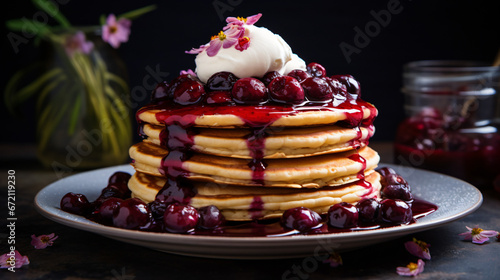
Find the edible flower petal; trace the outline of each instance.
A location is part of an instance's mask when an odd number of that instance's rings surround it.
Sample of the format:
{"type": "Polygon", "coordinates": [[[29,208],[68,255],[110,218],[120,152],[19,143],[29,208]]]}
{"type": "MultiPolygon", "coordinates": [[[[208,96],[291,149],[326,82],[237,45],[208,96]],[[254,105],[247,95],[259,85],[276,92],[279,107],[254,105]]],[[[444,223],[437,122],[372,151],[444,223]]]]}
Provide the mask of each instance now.
{"type": "Polygon", "coordinates": [[[243,37],[239,38],[238,37],[238,42],[235,47],[237,50],[242,51],[248,49],[248,48],[250,44],[250,38],[246,36],[243,37]]]}
{"type": "Polygon", "coordinates": [[[5,268],[9,269],[13,267],[15,268],[19,268],[30,263],[28,257],[26,256],[22,256],[16,249],[13,256],[11,253],[6,253],[0,256],[0,268],[5,268]]]}
{"type": "Polygon", "coordinates": [[[110,14],[106,20],[106,24],[102,26],[102,39],[109,44],[115,48],[119,47],[121,43],[127,42],[130,34],[131,21],[125,18],[121,18],[117,20],[114,14],[110,14]]]}
{"type": "Polygon", "coordinates": [[[193,70],[189,69],[187,70],[182,70],[180,71],[180,75],[187,75],[185,74],[190,75],[195,77],[197,76],[195,72],[193,70]]]}
{"type": "Polygon", "coordinates": [[[241,32],[234,32],[233,29],[229,29],[227,35],[224,31],[220,31],[217,35],[213,36],[212,37],[210,42],[209,45],[206,50],[208,56],[214,56],[217,54],[221,47],[226,48],[232,47],[236,44],[238,40],[238,36],[240,36],[241,32]]]}
{"type": "Polygon", "coordinates": [[[423,241],[418,240],[414,237],[412,241],[408,241],[404,244],[407,251],[411,254],[415,256],[423,259],[430,260],[431,258],[429,249],[430,245],[423,241]]]}
{"type": "Polygon", "coordinates": [[[489,240],[490,237],[494,237],[500,234],[496,231],[492,230],[483,230],[483,229],[476,226],[475,228],[471,228],[467,226],[466,227],[468,231],[460,234],[458,235],[464,236],[464,240],[472,240],[472,243],[481,244],[489,240]]]}
{"type": "Polygon", "coordinates": [[[330,263],[328,264],[332,267],[337,267],[341,265],[343,265],[343,261],[341,257],[341,255],[335,252],[331,254],[328,259],[324,260],[323,259],[323,263],[330,263]]]}
{"type": "Polygon", "coordinates": [[[81,31],[78,31],[78,32],[71,36],[66,37],[66,39],[64,45],[65,50],[67,54],[67,55],[71,57],[76,52],[80,52],[86,54],[90,53],[94,46],[95,45],[91,42],[86,40],[85,34],[81,31]]]}
{"type": "Polygon", "coordinates": [[[48,246],[52,246],[54,241],[59,237],[52,233],[48,235],[42,235],[38,236],[38,237],[33,234],[31,237],[32,238],[31,245],[36,249],[44,249],[48,246]]]}
{"type": "Polygon", "coordinates": [[[254,15],[253,15],[246,18],[242,17],[229,17],[225,20],[228,24],[232,24],[243,25],[243,24],[252,25],[256,23],[260,18],[262,15],[261,13],[254,15]]]}
{"type": "Polygon", "coordinates": [[[190,54],[196,54],[200,53],[206,49],[207,47],[208,49],[208,44],[204,45],[202,45],[198,48],[192,48],[191,50],[187,51],[185,51],[185,53],[190,54]]]}
{"type": "Polygon", "coordinates": [[[425,264],[423,260],[421,259],[419,259],[417,263],[410,262],[406,267],[397,267],[397,273],[402,276],[416,276],[419,274],[423,272],[425,264]]]}

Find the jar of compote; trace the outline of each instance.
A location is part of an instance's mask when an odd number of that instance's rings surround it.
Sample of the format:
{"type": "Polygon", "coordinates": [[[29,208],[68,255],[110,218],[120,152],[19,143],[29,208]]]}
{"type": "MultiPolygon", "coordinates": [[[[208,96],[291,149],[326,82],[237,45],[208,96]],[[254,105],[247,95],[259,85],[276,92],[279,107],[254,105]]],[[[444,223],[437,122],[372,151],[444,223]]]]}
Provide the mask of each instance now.
{"type": "Polygon", "coordinates": [[[468,61],[418,61],[409,63],[404,66],[403,81],[403,91],[405,99],[405,110],[407,117],[398,127],[395,142],[395,163],[427,169],[446,174],[462,179],[478,187],[489,187],[500,182],[500,125],[498,111],[498,91],[500,87],[500,68],[478,62],[468,61]]]}

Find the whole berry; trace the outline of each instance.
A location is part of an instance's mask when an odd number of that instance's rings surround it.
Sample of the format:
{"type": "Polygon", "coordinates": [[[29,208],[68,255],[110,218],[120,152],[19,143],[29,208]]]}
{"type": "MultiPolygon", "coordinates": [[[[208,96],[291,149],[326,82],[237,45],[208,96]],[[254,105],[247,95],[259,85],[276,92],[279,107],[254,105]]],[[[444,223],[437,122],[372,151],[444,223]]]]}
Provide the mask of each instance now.
{"type": "Polygon", "coordinates": [[[200,101],[205,94],[205,90],[202,84],[198,81],[188,79],[177,85],[173,92],[173,101],[178,104],[183,105],[191,105],[196,103],[200,101]]]}
{"type": "Polygon", "coordinates": [[[176,203],[174,203],[167,206],[163,218],[164,226],[167,231],[175,233],[184,233],[189,231],[195,228],[198,222],[199,218],[198,212],[193,206],[176,203]]]}
{"type": "Polygon", "coordinates": [[[151,219],[151,214],[149,209],[144,202],[137,198],[128,198],[130,199],[123,200],[118,208],[114,210],[113,217],[113,225],[120,228],[131,229],[138,229],[146,225],[151,219]]]}
{"type": "Polygon", "coordinates": [[[340,82],[336,79],[325,77],[324,79],[326,80],[332,90],[333,97],[336,99],[341,100],[345,100],[348,93],[347,90],[346,86],[340,82]]]}
{"type": "Polygon", "coordinates": [[[359,218],[358,212],[355,206],[349,203],[345,202],[341,202],[330,207],[327,214],[328,220],[328,225],[337,228],[352,228],[358,226],[358,216],[359,218]]]}
{"type": "Polygon", "coordinates": [[[158,83],[156,87],[152,92],[151,99],[153,101],[157,101],[171,99],[172,97],[173,96],[169,95],[169,84],[165,81],[158,83]]]}
{"type": "Polygon", "coordinates": [[[207,94],[205,103],[210,104],[227,104],[232,102],[231,93],[230,91],[215,91],[207,93],[207,94]]]}
{"type": "Polygon", "coordinates": [[[263,82],[255,78],[244,78],[238,80],[234,85],[231,94],[234,101],[240,104],[258,104],[267,101],[267,89],[263,82]]]}
{"type": "Polygon", "coordinates": [[[210,206],[205,206],[198,209],[199,217],[198,227],[200,228],[207,229],[214,229],[224,224],[225,220],[225,219],[221,212],[217,207],[213,205],[208,205],[210,206]]]}
{"type": "Polygon", "coordinates": [[[271,81],[275,78],[281,76],[282,76],[279,72],[275,71],[270,71],[265,74],[262,79],[261,79],[263,83],[267,86],[268,86],[271,81]]]}
{"type": "Polygon", "coordinates": [[[60,208],[64,211],[75,214],[80,215],[85,215],[89,214],[92,210],[92,207],[85,195],[81,194],[77,194],[70,192],[63,196],[60,202],[60,208]]]}
{"type": "Polygon", "coordinates": [[[328,83],[324,79],[315,77],[310,77],[302,82],[302,86],[305,94],[309,100],[318,101],[322,101],[331,100],[333,95],[332,94],[332,90],[328,83]]]}
{"type": "Polygon", "coordinates": [[[206,87],[207,91],[231,91],[234,85],[238,79],[234,74],[230,72],[222,71],[223,72],[218,72],[214,74],[208,79],[205,87],[206,87]]]}
{"type": "Polygon", "coordinates": [[[298,104],[303,102],[305,97],[303,88],[300,84],[295,78],[288,76],[282,76],[276,78],[272,80],[268,87],[271,99],[276,102],[283,103],[294,104],[298,104]]]}
{"type": "Polygon", "coordinates": [[[297,69],[295,69],[288,73],[287,76],[295,78],[299,83],[303,82],[306,79],[312,76],[311,75],[311,74],[303,70],[297,69]]]}
{"type": "Polygon", "coordinates": [[[382,177],[381,182],[382,188],[381,193],[382,197],[394,199],[400,199],[405,201],[409,201],[413,199],[410,187],[408,183],[398,174],[392,174],[390,173],[382,177]]]}
{"type": "Polygon", "coordinates": [[[322,65],[318,63],[312,62],[307,65],[307,71],[314,77],[325,77],[326,75],[326,70],[322,65]]]}
{"type": "Polygon", "coordinates": [[[389,167],[383,167],[376,170],[382,177],[385,177],[389,174],[397,174],[395,170],[393,168],[389,167]]]}
{"type": "Polygon", "coordinates": [[[281,221],[282,226],[286,228],[295,229],[301,232],[305,232],[310,230],[318,226],[321,222],[321,218],[319,214],[305,207],[298,207],[289,209],[284,212],[282,216],[281,221]]]}
{"type": "Polygon", "coordinates": [[[130,191],[125,183],[112,183],[114,184],[110,184],[102,190],[100,195],[97,199],[96,201],[101,202],[106,199],[113,197],[124,199],[129,198],[131,193],[130,191]]]}
{"type": "Polygon", "coordinates": [[[358,213],[359,217],[359,221],[364,222],[372,223],[377,221],[379,216],[380,203],[375,199],[373,198],[364,198],[357,203],[356,206],[358,213]]]}
{"type": "Polygon", "coordinates": [[[114,173],[109,177],[108,182],[108,184],[118,183],[119,182],[124,183],[128,183],[128,182],[131,177],[132,176],[128,173],[120,171],[114,173]]]}
{"type": "Polygon", "coordinates": [[[384,199],[380,204],[380,217],[383,222],[395,224],[406,224],[411,222],[413,213],[411,207],[405,202],[401,200],[395,199],[384,199]]]}
{"type": "Polygon", "coordinates": [[[148,208],[149,208],[153,218],[156,219],[164,218],[163,217],[164,213],[167,206],[167,203],[158,199],[155,199],[155,200],[149,203],[148,204],[148,208]]]}
{"type": "Polygon", "coordinates": [[[360,85],[358,81],[354,79],[354,77],[350,75],[335,75],[331,77],[337,80],[346,86],[347,91],[350,95],[350,98],[356,99],[360,97],[361,92],[360,87],[360,85]]]}
{"type": "Polygon", "coordinates": [[[101,219],[102,222],[107,223],[111,223],[113,220],[114,211],[119,208],[123,199],[118,198],[114,197],[112,197],[102,201],[102,202],[98,208],[98,214],[101,219]]]}

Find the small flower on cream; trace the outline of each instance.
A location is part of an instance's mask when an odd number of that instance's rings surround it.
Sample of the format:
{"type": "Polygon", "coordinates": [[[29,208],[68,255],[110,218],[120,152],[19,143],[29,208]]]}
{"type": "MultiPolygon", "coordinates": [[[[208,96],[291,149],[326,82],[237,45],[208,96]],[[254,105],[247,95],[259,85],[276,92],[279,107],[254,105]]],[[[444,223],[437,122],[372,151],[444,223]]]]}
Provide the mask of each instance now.
{"type": "Polygon", "coordinates": [[[430,260],[431,258],[429,249],[430,245],[423,241],[418,240],[414,238],[413,239],[413,240],[405,243],[405,247],[409,253],[413,255],[423,259],[430,260]]]}
{"type": "Polygon", "coordinates": [[[406,267],[397,267],[397,273],[402,276],[416,276],[419,274],[423,272],[425,264],[423,260],[421,259],[419,259],[417,263],[410,262],[406,267]]]}
{"type": "Polygon", "coordinates": [[[481,244],[489,240],[490,237],[494,237],[500,234],[496,231],[492,230],[483,230],[483,229],[476,226],[475,228],[471,228],[467,226],[466,227],[468,231],[460,234],[458,235],[464,236],[464,240],[472,240],[472,243],[481,244]]]}
{"type": "Polygon", "coordinates": [[[59,237],[52,233],[48,235],[41,235],[37,237],[38,236],[32,235],[31,238],[32,238],[31,245],[36,249],[44,249],[49,246],[52,246],[54,241],[59,237]]]}

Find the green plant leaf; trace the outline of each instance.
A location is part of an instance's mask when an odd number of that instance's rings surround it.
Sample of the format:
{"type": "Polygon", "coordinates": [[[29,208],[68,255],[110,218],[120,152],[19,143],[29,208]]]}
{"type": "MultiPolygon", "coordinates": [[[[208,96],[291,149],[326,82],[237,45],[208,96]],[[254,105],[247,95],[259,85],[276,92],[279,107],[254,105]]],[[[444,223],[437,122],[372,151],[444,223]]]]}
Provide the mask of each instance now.
{"type": "Polygon", "coordinates": [[[101,14],[100,19],[100,25],[102,26],[106,24],[106,16],[103,14],[101,14]]]}
{"type": "Polygon", "coordinates": [[[21,18],[23,19],[15,19],[6,21],[6,27],[11,30],[14,31],[26,33],[34,34],[38,36],[45,34],[45,33],[50,31],[50,28],[45,24],[43,24],[37,21],[32,20],[25,18],[21,18]]]}
{"type": "Polygon", "coordinates": [[[71,25],[65,16],[60,12],[59,7],[56,6],[53,2],[46,0],[32,0],[33,4],[37,7],[44,11],[51,16],[57,21],[58,21],[61,26],[66,27],[70,27],[71,25]]]}
{"type": "Polygon", "coordinates": [[[152,11],[156,9],[156,5],[150,5],[142,8],[137,9],[120,15],[116,18],[126,18],[131,20],[143,15],[144,14],[152,11]]]}

